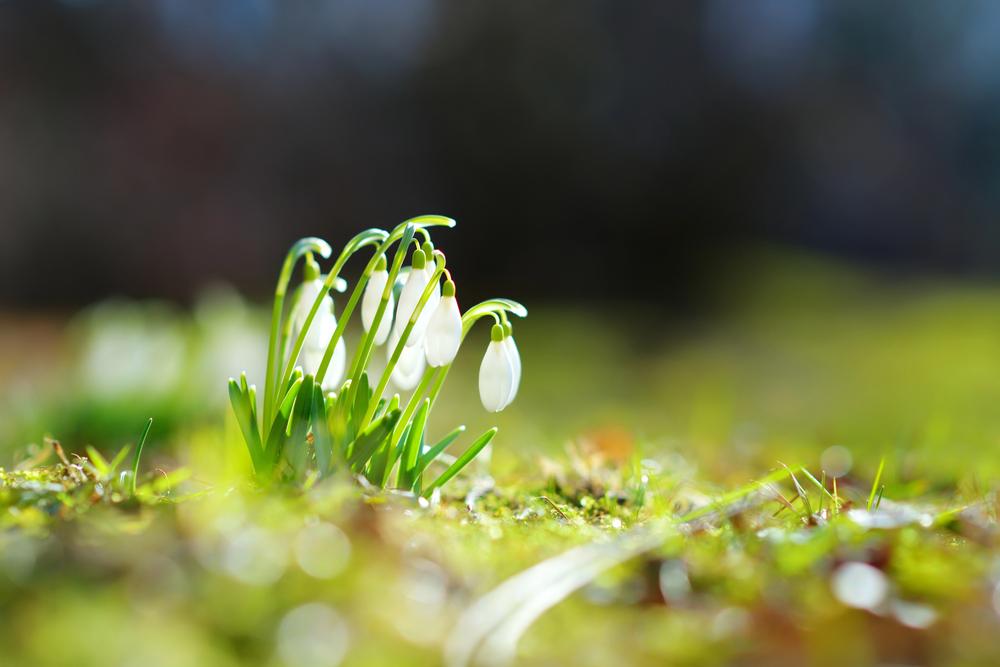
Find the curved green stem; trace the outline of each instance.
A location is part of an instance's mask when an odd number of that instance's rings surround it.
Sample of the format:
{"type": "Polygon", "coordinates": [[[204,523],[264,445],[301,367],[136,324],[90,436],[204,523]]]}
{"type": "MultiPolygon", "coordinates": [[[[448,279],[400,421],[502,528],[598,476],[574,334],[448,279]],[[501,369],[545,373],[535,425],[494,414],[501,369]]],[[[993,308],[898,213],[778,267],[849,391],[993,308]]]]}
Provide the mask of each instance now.
{"type": "MultiPolygon", "coordinates": [[[[359,233],[347,243],[325,279],[323,286],[316,298],[293,345],[292,351],[287,361],[278,386],[285,386],[290,378],[294,364],[300,353],[305,341],[309,329],[326,295],[335,284],[344,265],[351,256],[362,248],[371,245],[382,242],[388,237],[388,233],[381,229],[373,228],[359,233]]],[[[343,331],[343,327],[338,322],[338,327],[331,341],[331,356],[332,350],[343,331]]],[[[351,316],[346,310],[341,319],[345,321],[351,316]]],[[[317,379],[323,380],[317,371],[317,379]]]]}
{"type": "MultiPolygon", "coordinates": [[[[358,289],[363,289],[369,278],[379,257],[384,254],[391,244],[401,241],[394,257],[388,279],[382,292],[382,297],[369,330],[362,335],[361,342],[350,363],[351,394],[347,397],[352,405],[359,381],[371,358],[372,349],[375,344],[375,337],[389,304],[389,298],[410,244],[416,231],[428,227],[455,227],[455,221],[442,215],[419,215],[397,225],[379,247],[358,284],[358,289]]],[[[333,355],[332,346],[327,349],[327,355],[333,355]]]]}
{"type": "Polygon", "coordinates": [[[403,412],[393,435],[393,441],[397,440],[401,434],[403,429],[415,411],[420,401],[422,396],[426,391],[432,380],[437,368],[430,367],[425,370],[420,382],[414,390],[403,412]]]}
{"type": "MultiPolygon", "coordinates": [[[[368,363],[380,323],[388,307],[388,303],[396,278],[400,271],[410,243],[412,242],[415,228],[407,223],[399,240],[400,244],[397,248],[379,304],[369,330],[365,333],[352,361],[350,374],[349,405],[353,405],[359,384],[361,375],[368,363]]],[[[383,246],[387,245],[392,237],[391,233],[383,246]]],[[[383,252],[385,248],[379,247],[383,252]]]]}
{"type": "Polygon", "coordinates": [[[273,407],[274,396],[278,389],[278,373],[275,366],[278,353],[279,334],[284,306],[284,301],[293,270],[298,260],[308,252],[313,252],[325,259],[329,257],[332,251],[328,243],[322,239],[314,237],[306,237],[294,243],[286,255],[276,286],[269,339],[265,381],[265,394],[264,398],[262,432],[269,428],[273,414],[273,407]]]}
{"type": "MultiPolygon", "coordinates": [[[[430,235],[426,230],[427,227],[441,226],[450,228],[455,226],[455,220],[444,216],[429,214],[411,218],[396,226],[376,251],[356,289],[363,290],[379,257],[386,253],[388,248],[397,241],[402,241],[408,230],[410,232],[407,240],[401,244],[401,248],[407,248],[414,235],[419,232],[428,239],[430,235]]],[[[352,385],[356,386],[361,373],[368,363],[374,338],[385,312],[388,300],[398,275],[398,270],[389,274],[389,279],[382,295],[382,299],[369,332],[365,334],[349,365],[349,377],[353,379],[352,385]]],[[[328,355],[332,355],[332,345],[327,350],[328,355]]]]}

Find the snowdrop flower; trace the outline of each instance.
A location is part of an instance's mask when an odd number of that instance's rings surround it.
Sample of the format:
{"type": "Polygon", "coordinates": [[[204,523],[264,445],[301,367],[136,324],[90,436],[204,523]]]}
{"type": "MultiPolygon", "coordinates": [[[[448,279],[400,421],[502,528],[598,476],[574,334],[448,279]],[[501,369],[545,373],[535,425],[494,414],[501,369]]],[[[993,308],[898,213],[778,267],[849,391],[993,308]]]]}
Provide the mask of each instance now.
{"type": "MultiPolygon", "coordinates": [[[[423,338],[433,314],[437,308],[442,296],[440,283],[436,282],[420,314],[412,332],[406,343],[407,346],[417,346],[423,338]]],[[[437,268],[434,259],[434,246],[429,240],[424,242],[422,248],[426,261],[424,270],[428,283],[434,280],[434,276],[437,268]]]]}
{"type": "MultiPolygon", "coordinates": [[[[363,296],[361,313],[363,327],[366,332],[370,331],[376,315],[388,277],[386,257],[382,255],[378,260],[374,271],[370,277],[363,296]]],[[[387,305],[375,336],[374,344],[381,345],[385,343],[392,329],[393,312],[395,299],[391,290],[387,305]]]]}
{"type": "MultiPolygon", "coordinates": [[[[332,296],[325,294],[306,335],[298,361],[306,374],[315,374],[318,370],[337,325],[337,321],[334,314],[332,296]]],[[[297,301],[291,315],[292,319],[292,339],[296,339],[304,327],[309,313],[316,299],[324,289],[324,283],[319,274],[319,267],[314,261],[306,264],[305,280],[300,288],[297,301]]],[[[335,347],[331,361],[324,379],[324,387],[331,388],[338,386],[342,380],[346,363],[346,347],[342,337],[335,347]]]]}
{"type": "MultiPolygon", "coordinates": [[[[426,364],[423,351],[420,347],[413,347],[404,345],[400,356],[392,372],[390,379],[393,385],[400,390],[404,391],[413,389],[418,383],[425,370],[426,364]]],[[[386,357],[388,362],[399,342],[398,336],[394,334],[390,336],[389,344],[386,348],[386,357]]]]}
{"type": "Polygon", "coordinates": [[[518,391],[521,378],[521,362],[520,355],[512,334],[512,325],[508,322],[504,322],[505,336],[503,343],[504,347],[512,366],[514,373],[513,381],[510,395],[506,405],[509,405],[514,399],[518,391]]]}
{"type": "Polygon", "coordinates": [[[513,392],[515,376],[514,367],[507,349],[503,342],[505,338],[504,326],[495,323],[491,331],[491,341],[488,346],[480,367],[479,380],[479,389],[481,401],[486,410],[492,412],[500,412],[509,404],[513,392]]]}
{"type": "MultiPolygon", "coordinates": [[[[398,340],[408,324],[428,282],[426,270],[426,259],[422,251],[418,249],[413,254],[412,264],[400,296],[391,336],[398,340]]],[[[416,324],[407,339],[407,345],[412,346],[414,342],[422,341],[423,331],[416,324]]]]}
{"type": "Polygon", "coordinates": [[[440,367],[450,364],[454,359],[460,346],[462,335],[462,319],[455,295],[455,284],[449,278],[445,283],[442,295],[437,306],[430,317],[425,336],[425,351],[428,364],[433,367],[440,367]]]}

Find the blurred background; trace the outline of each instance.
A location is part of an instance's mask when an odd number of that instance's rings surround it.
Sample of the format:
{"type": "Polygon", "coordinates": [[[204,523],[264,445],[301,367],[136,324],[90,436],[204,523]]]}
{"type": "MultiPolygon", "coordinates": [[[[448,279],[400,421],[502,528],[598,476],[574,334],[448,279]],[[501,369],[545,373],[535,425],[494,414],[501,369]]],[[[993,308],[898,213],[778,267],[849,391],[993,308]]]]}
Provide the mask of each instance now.
{"type": "MultiPolygon", "coordinates": [[[[712,0],[701,3],[351,1],[282,3],[274,0],[0,0],[0,289],[5,446],[19,446],[51,431],[78,441],[125,437],[152,411],[164,425],[222,409],[224,377],[259,364],[264,323],[254,305],[265,302],[288,244],[302,235],[320,235],[337,245],[365,226],[389,227],[412,215],[434,211],[458,218],[459,228],[438,234],[466,304],[498,293],[523,300],[534,313],[518,335],[527,366],[525,439],[558,442],[576,429],[623,425],[649,434],[730,446],[767,437],[834,444],[852,438],[861,449],[912,445],[926,436],[980,450],[1000,443],[1000,425],[989,408],[999,400],[995,281],[1000,261],[1000,5],[994,2],[915,2],[712,0]]],[[[478,351],[465,362],[472,380],[478,351]]]]}
{"type": "Polygon", "coordinates": [[[789,244],[883,267],[994,276],[1000,263],[1000,112],[1000,8],[993,2],[914,2],[715,0],[676,7],[656,3],[570,2],[520,3],[383,0],[284,3],[272,0],[6,1],[0,2],[0,299],[22,308],[79,307],[113,294],[190,301],[208,281],[225,281],[258,298],[271,287],[278,260],[291,240],[308,233],[343,240],[363,226],[388,226],[419,212],[446,212],[463,225],[447,241],[468,293],[503,289],[537,300],[643,299],[671,310],[701,301],[707,263],[760,242],[789,244]]]}

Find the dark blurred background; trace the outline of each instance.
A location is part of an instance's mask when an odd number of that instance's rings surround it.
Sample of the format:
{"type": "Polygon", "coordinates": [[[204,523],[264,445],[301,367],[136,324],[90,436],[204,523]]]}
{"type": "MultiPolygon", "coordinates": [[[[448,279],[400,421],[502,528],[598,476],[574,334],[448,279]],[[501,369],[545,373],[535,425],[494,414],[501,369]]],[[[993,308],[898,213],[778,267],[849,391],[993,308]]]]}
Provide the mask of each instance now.
{"type": "Polygon", "coordinates": [[[439,236],[469,298],[495,291],[529,300],[628,298],[695,304],[711,273],[740,265],[729,260],[760,244],[787,244],[897,271],[992,275],[1000,264],[1000,2],[717,0],[702,3],[373,0],[279,2],[275,0],[0,0],[0,300],[19,309],[71,308],[113,295],[190,300],[205,283],[224,280],[257,297],[270,290],[286,245],[305,233],[341,242],[364,226],[391,226],[414,214],[437,211],[459,219],[459,229],[439,236]]]}

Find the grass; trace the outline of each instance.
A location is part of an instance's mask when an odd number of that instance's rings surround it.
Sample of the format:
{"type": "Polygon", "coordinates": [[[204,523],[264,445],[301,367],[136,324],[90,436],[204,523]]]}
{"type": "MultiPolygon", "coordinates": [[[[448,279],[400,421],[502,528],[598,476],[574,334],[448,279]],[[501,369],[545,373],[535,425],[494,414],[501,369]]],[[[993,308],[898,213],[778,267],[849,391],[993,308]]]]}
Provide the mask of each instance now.
{"type": "MultiPolygon", "coordinates": [[[[469,466],[428,498],[359,484],[345,473],[263,493],[249,483],[249,461],[235,420],[174,418],[150,431],[137,476],[120,471],[131,450],[121,448],[157,406],[116,403],[114,424],[132,424],[73,444],[80,457],[53,440],[10,454],[21,463],[0,473],[0,664],[18,667],[58,665],[284,665],[478,664],[516,655],[517,664],[838,665],[1000,665],[996,478],[1000,471],[1000,412],[994,410],[1000,374],[1000,293],[988,288],[937,283],[893,285],[817,261],[787,258],[755,267],[753,282],[723,291],[735,300],[709,321],[665,324],[652,334],[641,315],[536,310],[517,333],[526,369],[522,394],[499,423],[501,431],[469,466]],[[849,449],[854,461],[834,477],[829,451],[836,444],[849,449]]],[[[458,420],[479,434],[492,424],[475,406],[475,359],[455,365],[453,386],[426,426],[444,457],[468,449],[445,432],[458,420]]],[[[446,478],[455,459],[427,461],[428,480],[446,478]]],[[[40,398],[30,423],[47,411],[40,398]]],[[[412,446],[402,454],[425,465],[412,446]]]]}

